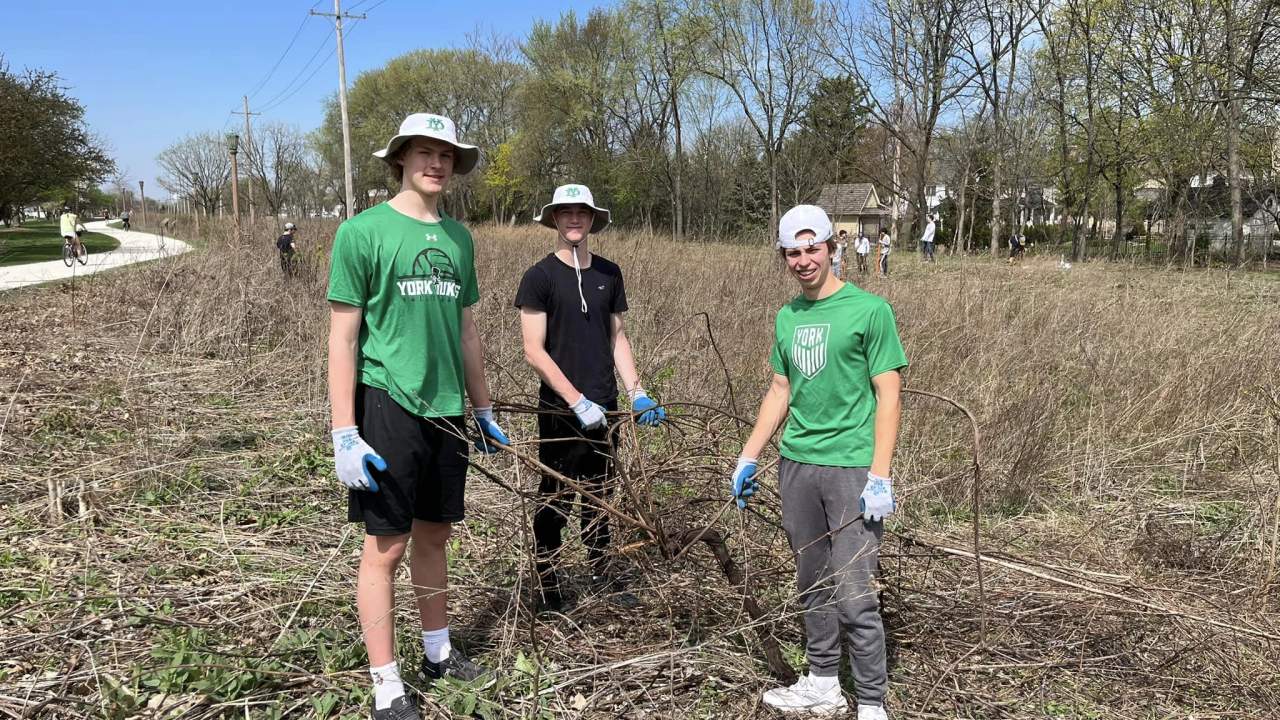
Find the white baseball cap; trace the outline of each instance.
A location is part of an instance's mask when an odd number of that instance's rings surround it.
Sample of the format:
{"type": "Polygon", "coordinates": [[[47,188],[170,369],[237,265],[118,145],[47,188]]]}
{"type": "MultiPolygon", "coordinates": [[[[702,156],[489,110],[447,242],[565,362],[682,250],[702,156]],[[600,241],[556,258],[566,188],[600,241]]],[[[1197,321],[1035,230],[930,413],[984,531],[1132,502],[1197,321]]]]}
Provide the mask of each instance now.
{"type": "Polygon", "coordinates": [[[556,230],[556,225],[553,214],[554,208],[559,206],[582,205],[589,207],[594,213],[593,222],[589,232],[593,234],[603,231],[611,222],[611,214],[609,210],[595,205],[592,193],[587,186],[578,184],[568,184],[557,187],[554,192],[552,201],[543,206],[538,214],[534,218],[535,222],[556,230]]]}
{"type": "Polygon", "coordinates": [[[286,230],[292,230],[296,229],[296,225],[295,224],[291,222],[287,222],[284,226],[285,231],[286,230]]]}
{"type": "Polygon", "coordinates": [[[435,139],[451,145],[458,151],[453,170],[454,174],[465,175],[474,169],[479,159],[479,150],[477,146],[460,143],[457,139],[456,127],[452,120],[441,115],[426,113],[417,113],[407,116],[400,125],[398,134],[389,141],[384,149],[375,151],[373,155],[393,165],[396,153],[403,144],[414,137],[423,137],[435,139]]]}
{"type": "Polygon", "coordinates": [[[832,236],[832,224],[826,212],[816,205],[798,205],[787,211],[780,220],[778,238],[775,246],[782,249],[806,247],[824,242],[832,236]],[[813,240],[799,240],[795,237],[804,230],[809,230],[815,233],[813,240]]]}

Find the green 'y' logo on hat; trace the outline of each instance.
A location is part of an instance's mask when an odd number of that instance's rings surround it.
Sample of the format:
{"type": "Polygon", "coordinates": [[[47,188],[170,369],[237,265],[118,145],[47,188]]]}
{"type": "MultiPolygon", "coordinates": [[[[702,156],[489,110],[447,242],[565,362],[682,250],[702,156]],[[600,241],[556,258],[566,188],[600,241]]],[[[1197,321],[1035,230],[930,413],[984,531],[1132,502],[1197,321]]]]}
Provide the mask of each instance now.
{"type": "Polygon", "coordinates": [[[566,197],[578,197],[580,194],[580,189],[575,186],[569,186],[565,191],[566,197]]]}
{"type": "Polygon", "coordinates": [[[443,130],[445,126],[442,120],[438,118],[432,117],[427,120],[427,127],[432,130],[438,131],[443,130]]]}

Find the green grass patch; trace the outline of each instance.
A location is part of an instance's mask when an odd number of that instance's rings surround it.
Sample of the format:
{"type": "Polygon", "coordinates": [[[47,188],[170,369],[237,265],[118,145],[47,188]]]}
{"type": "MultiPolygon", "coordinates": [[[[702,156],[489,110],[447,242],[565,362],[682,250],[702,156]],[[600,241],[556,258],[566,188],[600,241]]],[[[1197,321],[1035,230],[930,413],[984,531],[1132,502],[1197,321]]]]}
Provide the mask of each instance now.
{"type": "MultiPolygon", "coordinates": [[[[60,259],[63,243],[57,222],[32,222],[19,227],[0,229],[0,266],[12,265],[60,259]]],[[[119,247],[119,241],[99,233],[88,232],[82,235],[81,239],[90,254],[106,252],[119,247]]]]}

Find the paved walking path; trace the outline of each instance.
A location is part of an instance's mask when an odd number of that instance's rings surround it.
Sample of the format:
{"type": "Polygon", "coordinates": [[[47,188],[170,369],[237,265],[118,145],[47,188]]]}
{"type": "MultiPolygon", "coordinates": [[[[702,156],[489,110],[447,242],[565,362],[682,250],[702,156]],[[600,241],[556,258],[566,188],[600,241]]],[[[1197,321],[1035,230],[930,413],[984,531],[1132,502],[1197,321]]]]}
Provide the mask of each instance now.
{"type": "Polygon", "coordinates": [[[107,235],[119,241],[119,247],[111,251],[89,254],[86,265],[74,263],[73,267],[67,268],[61,259],[0,267],[0,291],[90,274],[134,263],[157,259],[186,252],[192,249],[188,244],[170,237],[164,238],[164,248],[160,248],[160,236],[138,231],[126,231],[108,227],[106,220],[86,223],[86,230],[107,235]]]}

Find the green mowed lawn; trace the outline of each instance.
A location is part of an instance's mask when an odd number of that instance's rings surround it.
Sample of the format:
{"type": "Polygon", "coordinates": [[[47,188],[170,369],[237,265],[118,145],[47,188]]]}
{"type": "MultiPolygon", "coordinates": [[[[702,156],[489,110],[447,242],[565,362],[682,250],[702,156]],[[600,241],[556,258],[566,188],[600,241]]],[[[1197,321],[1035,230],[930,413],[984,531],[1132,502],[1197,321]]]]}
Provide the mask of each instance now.
{"type": "MultiPolygon", "coordinates": [[[[0,228],[0,266],[60,259],[62,246],[58,222],[31,222],[20,227],[0,228]]],[[[90,254],[105,252],[116,248],[120,245],[117,240],[102,234],[90,232],[82,235],[81,239],[90,254]]]]}

